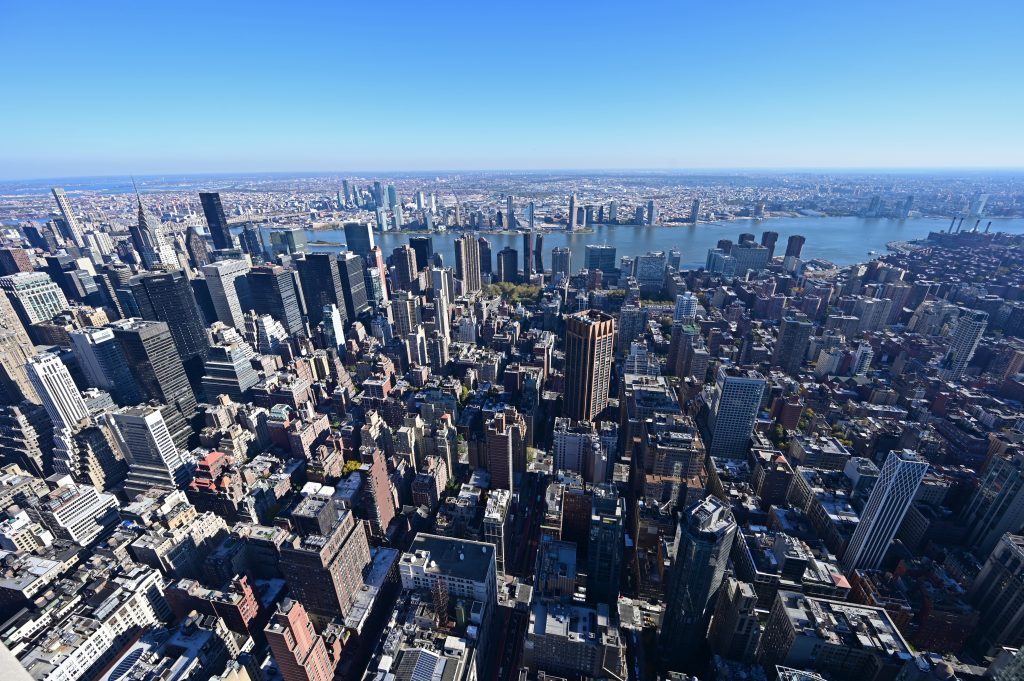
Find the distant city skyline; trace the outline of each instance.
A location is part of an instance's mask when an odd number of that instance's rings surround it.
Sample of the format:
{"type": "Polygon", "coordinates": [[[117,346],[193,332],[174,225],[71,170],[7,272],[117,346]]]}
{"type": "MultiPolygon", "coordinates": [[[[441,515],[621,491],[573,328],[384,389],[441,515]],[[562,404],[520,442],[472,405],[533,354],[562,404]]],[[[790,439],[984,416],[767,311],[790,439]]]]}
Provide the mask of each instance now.
{"type": "Polygon", "coordinates": [[[0,174],[3,180],[124,175],[276,172],[541,170],[656,169],[714,170],[1019,168],[1024,162],[1024,139],[1017,126],[1024,94],[1014,86],[1020,61],[1015,51],[1024,9],[1019,3],[989,2],[984,10],[947,1],[918,7],[872,2],[840,6],[800,3],[778,7],[753,3],[721,7],[657,2],[641,11],[623,12],[618,5],[524,4],[511,16],[501,7],[459,2],[442,6],[395,3],[383,17],[372,5],[240,8],[186,2],[111,10],[73,3],[12,3],[0,10],[0,38],[17,63],[1,79],[14,104],[0,112],[0,128],[6,131],[0,174]]]}

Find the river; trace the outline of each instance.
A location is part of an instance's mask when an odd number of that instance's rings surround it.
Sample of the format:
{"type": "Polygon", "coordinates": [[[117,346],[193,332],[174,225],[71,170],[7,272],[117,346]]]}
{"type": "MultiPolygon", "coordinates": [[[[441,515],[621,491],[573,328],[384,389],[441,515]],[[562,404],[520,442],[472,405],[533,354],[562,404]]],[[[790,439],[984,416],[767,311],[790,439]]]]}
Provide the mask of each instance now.
{"type": "MultiPolygon", "coordinates": [[[[800,218],[769,218],[760,220],[746,219],[715,223],[702,223],[695,226],[649,226],[597,225],[588,233],[570,234],[563,230],[543,233],[543,257],[545,266],[550,267],[552,247],[567,246],[572,252],[572,266],[575,271],[582,267],[584,247],[589,244],[606,244],[617,248],[617,257],[642,255],[650,251],[668,251],[674,248],[682,252],[682,268],[693,269],[705,265],[708,248],[714,248],[719,239],[738,240],[738,235],[747,231],[754,234],[759,242],[762,231],[776,231],[779,235],[775,254],[783,254],[788,236],[799,234],[807,237],[802,256],[804,260],[820,258],[842,266],[870,260],[869,250],[885,254],[887,242],[923,239],[931,232],[948,229],[949,219],[913,218],[904,220],[846,217],[800,218]]],[[[450,231],[431,234],[435,252],[441,252],[445,266],[454,266],[453,242],[462,232],[450,231]]],[[[522,236],[517,234],[483,234],[491,242],[492,258],[507,245],[516,248],[522,261],[522,236]]],[[[409,233],[378,233],[374,235],[386,258],[395,247],[408,243],[409,233]]],[[[307,239],[336,243],[346,243],[343,230],[307,230],[307,239]]],[[[1024,234],[1024,219],[993,219],[991,230],[1024,234]]],[[[316,251],[340,251],[341,247],[310,243],[310,249],[316,251]]],[[[974,220],[964,219],[964,228],[973,227],[974,220]]],[[[983,219],[981,225],[983,230],[989,219],[983,219]]]]}

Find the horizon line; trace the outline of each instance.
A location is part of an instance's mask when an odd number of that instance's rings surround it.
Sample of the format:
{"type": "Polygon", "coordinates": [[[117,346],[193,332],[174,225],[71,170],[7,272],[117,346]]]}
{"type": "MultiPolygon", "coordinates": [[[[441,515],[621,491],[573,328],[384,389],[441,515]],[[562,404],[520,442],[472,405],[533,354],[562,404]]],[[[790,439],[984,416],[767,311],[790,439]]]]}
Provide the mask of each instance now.
{"type": "Polygon", "coordinates": [[[1024,166],[1008,166],[999,166],[816,166],[649,167],[539,168],[464,168],[402,169],[375,170],[367,169],[298,170],[169,171],[154,172],[138,174],[128,173],[85,175],[59,175],[28,177],[0,177],[0,182],[41,182],[53,180],[91,180],[121,178],[197,177],[208,176],[234,177],[250,175],[319,176],[346,175],[369,176],[449,174],[554,174],[558,173],[579,174],[593,173],[686,174],[695,173],[717,175],[728,175],[750,173],[773,174],[806,174],[827,173],[848,174],[865,173],[878,174],[967,173],[1005,173],[1024,172],[1024,166]]]}

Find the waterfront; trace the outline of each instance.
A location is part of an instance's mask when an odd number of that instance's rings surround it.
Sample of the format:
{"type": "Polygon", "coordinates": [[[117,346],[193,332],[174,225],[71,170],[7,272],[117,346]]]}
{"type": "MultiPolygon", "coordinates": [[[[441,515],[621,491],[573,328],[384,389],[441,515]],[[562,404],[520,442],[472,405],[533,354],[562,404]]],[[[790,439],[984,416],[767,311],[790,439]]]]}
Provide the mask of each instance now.
{"type": "MultiPolygon", "coordinates": [[[[753,233],[759,241],[762,231],[775,231],[780,235],[775,254],[784,253],[786,241],[793,234],[806,236],[803,259],[820,258],[842,266],[870,260],[870,252],[886,253],[886,244],[891,241],[908,241],[925,238],[929,232],[948,229],[949,219],[913,218],[904,220],[872,219],[851,217],[829,218],[801,218],[770,218],[761,220],[745,219],[714,223],[702,223],[695,226],[651,226],[597,225],[591,232],[570,234],[563,230],[543,233],[544,264],[549,267],[551,248],[567,245],[571,250],[573,270],[582,268],[584,247],[589,244],[606,244],[617,248],[617,257],[641,255],[650,251],[667,251],[674,248],[682,251],[682,266],[691,269],[704,266],[708,248],[714,248],[719,239],[737,240],[740,233],[753,233]]],[[[442,254],[444,264],[454,266],[454,241],[462,231],[432,232],[434,251],[442,254]]],[[[522,253],[522,235],[507,233],[482,234],[490,241],[493,256],[508,245],[522,253]]],[[[410,233],[379,233],[375,236],[386,257],[397,246],[407,244],[410,233]]],[[[340,244],[346,242],[343,230],[307,230],[307,239],[340,244]]],[[[1000,219],[992,221],[991,231],[1024,233],[1024,219],[1000,219]]],[[[340,251],[342,247],[310,243],[310,249],[318,251],[340,251]]],[[[964,229],[973,226],[975,220],[964,220],[964,229]]],[[[982,230],[989,219],[983,219],[981,225],[982,230]]]]}

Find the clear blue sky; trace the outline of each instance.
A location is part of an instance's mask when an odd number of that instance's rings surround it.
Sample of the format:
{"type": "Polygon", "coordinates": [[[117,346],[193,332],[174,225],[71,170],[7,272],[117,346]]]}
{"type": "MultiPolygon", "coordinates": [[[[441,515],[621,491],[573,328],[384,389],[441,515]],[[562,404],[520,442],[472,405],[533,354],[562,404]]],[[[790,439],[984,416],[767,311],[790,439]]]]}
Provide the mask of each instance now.
{"type": "Polygon", "coordinates": [[[10,0],[0,3],[0,86],[0,178],[228,171],[604,168],[1024,167],[1024,1],[993,2],[676,0],[672,2],[266,2],[59,2],[10,0]]]}

